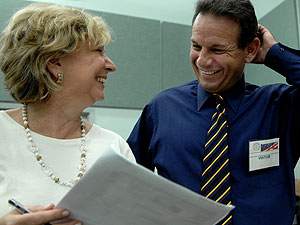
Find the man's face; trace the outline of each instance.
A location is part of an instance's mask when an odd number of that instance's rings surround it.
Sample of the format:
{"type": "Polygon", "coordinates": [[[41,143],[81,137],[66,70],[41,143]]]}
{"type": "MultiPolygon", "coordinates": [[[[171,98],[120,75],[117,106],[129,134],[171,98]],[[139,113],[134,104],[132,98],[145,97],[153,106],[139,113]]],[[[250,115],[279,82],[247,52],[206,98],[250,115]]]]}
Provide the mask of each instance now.
{"type": "Polygon", "coordinates": [[[243,73],[247,51],[242,49],[238,48],[238,39],[240,32],[240,27],[235,21],[223,16],[216,16],[209,14],[199,14],[194,23],[192,29],[190,59],[197,78],[201,86],[207,91],[216,93],[226,91],[238,82],[241,78],[243,73]]]}

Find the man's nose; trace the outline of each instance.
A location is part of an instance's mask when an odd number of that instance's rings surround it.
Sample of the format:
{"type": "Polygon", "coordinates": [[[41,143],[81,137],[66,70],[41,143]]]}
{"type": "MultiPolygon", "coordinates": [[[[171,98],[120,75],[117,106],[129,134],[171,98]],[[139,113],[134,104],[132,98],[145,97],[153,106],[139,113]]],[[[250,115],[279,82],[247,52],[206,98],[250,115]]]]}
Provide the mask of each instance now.
{"type": "Polygon", "coordinates": [[[197,66],[201,68],[202,67],[207,67],[211,65],[213,60],[212,59],[211,55],[207,50],[203,49],[200,50],[202,51],[199,51],[198,57],[196,61],[197,66]]]}

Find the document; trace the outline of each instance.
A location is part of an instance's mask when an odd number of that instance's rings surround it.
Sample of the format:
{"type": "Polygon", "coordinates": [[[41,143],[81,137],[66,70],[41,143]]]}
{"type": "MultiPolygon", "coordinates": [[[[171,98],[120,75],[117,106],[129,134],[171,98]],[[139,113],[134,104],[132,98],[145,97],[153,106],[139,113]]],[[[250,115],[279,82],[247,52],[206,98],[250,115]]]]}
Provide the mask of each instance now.
{"type": "Polygon", "coordinates": [[[71,211],[71,219],[76,219],[80,220],[86,225],[212,225],[216,223],[226,216],[234,207],[217,203],[173,182],[166,179],[139,165],[131,162],[119,153],[112,145],[95,163],[86,173],[82,179],[65,195],[57,205],[56,208],[65,208],[71,211]]]}

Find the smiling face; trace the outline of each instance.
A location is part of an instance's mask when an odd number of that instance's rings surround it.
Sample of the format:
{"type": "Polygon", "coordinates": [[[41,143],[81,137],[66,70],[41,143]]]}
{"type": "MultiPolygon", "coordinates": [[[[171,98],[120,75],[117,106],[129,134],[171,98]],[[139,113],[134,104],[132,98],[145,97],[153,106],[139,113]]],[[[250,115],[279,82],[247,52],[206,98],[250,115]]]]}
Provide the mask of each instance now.
{"type": "Polygon", "coordinates": [[[243,49],[238,48],[238,37],[240,33],[240,27],[235,21],[223,16],[216,16],[209,14],[199,14],[196,19],[193,25],[192,30],[191,42],[190,59],[197,78],[201,86],[207,91],[216,93],[226,91],[238,82],[242,78],[245,62],[248,62],[249,48],[243,49]]]}
{"type": "Polygon", "coordinates": [[[104,88],[107,78],[108,72],[112,72],[116,70],[115,64],[105,55],[104,47],[90,50],[87,45],[88,44],[83,44],[78,50],[59,59],[59,69],[64,75],[62,86],[61,94],[67,95],[72,98],[80,99],[80,101],[83,101],[89,105],[92,105],[96,101],[100,101],[104,99],[104,88]]]}

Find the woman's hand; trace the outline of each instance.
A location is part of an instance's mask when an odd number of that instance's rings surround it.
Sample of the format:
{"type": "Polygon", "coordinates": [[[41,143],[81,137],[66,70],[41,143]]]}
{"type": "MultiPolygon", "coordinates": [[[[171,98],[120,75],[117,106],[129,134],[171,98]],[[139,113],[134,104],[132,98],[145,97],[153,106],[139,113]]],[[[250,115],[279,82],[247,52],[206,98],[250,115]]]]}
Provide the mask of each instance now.
{"type": "MultiPolygon", "coordinates": [[[[53,222],[59,220],[66,219],[70,215],[69,211],[68,211],[64,209],[54,209],[54,204],[49,205],[45,207],[41,206],[35,206],[27,207],[32,211],[31,213],[21,214],[16,210],[14,210],[0,218],[0,225],[42,225],[46,223],[53,222]]],[[[58,225],[79,225],[83,224],[79,221],[73,221],[75,220],[57,224],[58,225]]]]}

